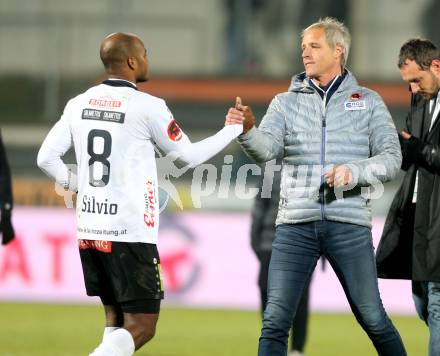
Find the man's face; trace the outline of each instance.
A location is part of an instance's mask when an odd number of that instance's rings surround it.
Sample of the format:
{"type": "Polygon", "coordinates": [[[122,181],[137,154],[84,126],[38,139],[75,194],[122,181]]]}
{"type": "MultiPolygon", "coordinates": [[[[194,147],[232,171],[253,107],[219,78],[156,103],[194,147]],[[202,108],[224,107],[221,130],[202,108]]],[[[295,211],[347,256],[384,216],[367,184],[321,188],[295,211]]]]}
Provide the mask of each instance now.
{"type": "Polygon", "coordinates": [[[327,42],[324,30],[320,28],[313,28],[304,33],[302,41],[302,56],[303,62],[307,76],[311,78],[319,78],[319,77],[331,74],[340,70],[341,66],[341,59],[342,51],[340,47],[336,45],[336,48],[331,48],[327,42]]]}
{"type": "Polygon", "coordinates": [[[429,100],[436,96],[439,90],[440,86],[440,61],[434,61],[429,69],[424,70],[413,60],[406,60],[400,71],[402,79],[410,85],[410,89],[413,94],[419,93],[421,96],[427,100],[429,100]]]}
{"type": "Polygon", "coordinates": [[[140,41],[136,47],[136,52],[135,57],[137,64],[136,73],[135,71],[136,77],[136,82],[144,82],[148,81],[149,77],[148,69],[148,59],[146,50],[142,41],[138,40],[140,41]]]}

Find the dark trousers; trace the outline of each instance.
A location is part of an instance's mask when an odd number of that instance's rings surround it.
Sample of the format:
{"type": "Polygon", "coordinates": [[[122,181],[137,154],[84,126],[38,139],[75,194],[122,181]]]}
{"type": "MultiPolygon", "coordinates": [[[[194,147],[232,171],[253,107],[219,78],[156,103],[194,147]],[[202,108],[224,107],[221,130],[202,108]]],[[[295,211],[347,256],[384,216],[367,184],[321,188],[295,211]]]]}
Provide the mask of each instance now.
{"type": "MultiPolygon", "coordinates": [[[[304,291],[300,300],[297,312],[293,320],[291,330],[291,350],[296,350],[304,353],[305,342],[306,343],[308,323],[309,307],[309,288],[310,284],[308,284],[304,291]]],[[[267,286],[269,266],[271,255],[271,251],[258,252],[258,255],[260,266],[258,281],[259,288],[260,290],[262,314],[263,314],[267,303],[267,286]]]]}
{"type": "Polygon", "coordinates": [[[386,314],[381,301],[378,286],[373,243],[370,229],[364,226],[328,221],[319,221],[310,223],[290,225],[278,225],[273,245],[268,277],[268,300],[264,314],[262,332],[259,343],[259,356],[286,356],[288,331],[298,309],[299,302],[305,288],[309,281],[320,256],[324,254],[335,272],[344,290],[353,312],[358,322],[370,338],[379,355],[384,356],[407,356],[406,352],[399,334],[386,314]]]}

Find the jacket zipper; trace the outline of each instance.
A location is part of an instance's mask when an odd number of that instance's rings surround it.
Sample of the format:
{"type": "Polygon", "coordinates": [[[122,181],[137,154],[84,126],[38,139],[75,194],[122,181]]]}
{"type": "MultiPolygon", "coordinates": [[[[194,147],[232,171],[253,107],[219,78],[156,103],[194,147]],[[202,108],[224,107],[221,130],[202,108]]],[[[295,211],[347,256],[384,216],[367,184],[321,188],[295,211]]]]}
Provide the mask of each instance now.
{"type": "Polygon", "coordinates": [[[322,100],[323,108],[322,124],[321,147],[321,179],[319,193],[321,216],[321,220],[324,220],[325,214],[324,186],[324,176],[325,156],[325,152],[326,130],[326,114],[327,94],[330,90],[339,77],[338,75],[333,81],[326,91],[324,91],[321,89],[324,93],[322,100]]]}
{"type": "Polygon", "coordinates": [[[325,214],[324,185],[324,176],[325,154],[325,139],[326,135],[327,123],[325,118],[327,111],[327,94],[335,83],[338,80],[339,76],[337,76],[330,85],[324,93],[324,97],[322,99],[322,124],[321,131],[322,129],[321,142],[321,183],[319,191],[319,197],[321,201],[321,220],[324,220],[325,214]]]}
{"type": "Polygon", "coordinates": [[[322,101],[323,103],[323,108],[322,129],[321,154],[321,181],[320,188],[321,186],[319,193],[321,205],[321,220],[324,220],[324,203],[325,205],[324,196],[324,174],[325,156],[325,152],[326,130],[326,107],[327,93],[325,93],[322,101]]]}

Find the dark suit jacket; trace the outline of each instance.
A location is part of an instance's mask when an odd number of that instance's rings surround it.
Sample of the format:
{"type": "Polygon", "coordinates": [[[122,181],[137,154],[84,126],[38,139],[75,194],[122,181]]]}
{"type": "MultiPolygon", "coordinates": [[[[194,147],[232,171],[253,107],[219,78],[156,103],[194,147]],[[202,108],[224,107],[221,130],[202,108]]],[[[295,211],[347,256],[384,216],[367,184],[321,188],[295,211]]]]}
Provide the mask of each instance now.
{"type": "Polygon", "coordinates": [[[411,108],[407,117],[406,130],[412,134],[411,140],[401,140],[401,146],[403,158],[402,169],[406,171],[402,184],[391,205],[385,224],[381,240],[376,253],[378,276],[382,278],[405,279],[420,281],[433,281],[440,282],[440,120],[438,116],[429,134],[425,126],[429,124],[429,102],[418,95],[413,95],[411,102],[411,108]],[[419,180],[417,201],[415,211],[412,202],[417,169],[419,173],[419,180]]]}

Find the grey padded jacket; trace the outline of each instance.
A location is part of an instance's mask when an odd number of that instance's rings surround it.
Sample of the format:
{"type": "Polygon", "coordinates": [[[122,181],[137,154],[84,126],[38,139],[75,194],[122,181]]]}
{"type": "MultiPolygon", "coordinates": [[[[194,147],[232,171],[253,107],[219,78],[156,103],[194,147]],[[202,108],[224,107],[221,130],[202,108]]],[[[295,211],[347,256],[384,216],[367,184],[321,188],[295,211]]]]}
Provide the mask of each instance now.
{"type": "Polygon", "coordinates": [[[276,224],[290,224],[303,223],[321,220],[328,220],[356,224],[371,227],[371,209],[370,198],[380,198],[383,187],[380,183],[393,179],[399,171],[402,159],[398,137],[392,118],[381,97],[375,92],[359,85],[353,75],[348,70],[345,77],[328,102],[326,96],[322,98],[303,73],[294,77],[288,92],[278,94],[272,101],[260,125],[239,136],[238,141],[247,154],[258,162],[263,162],[273,159],[281,152],[283,159],[280,200],[276,224]],[[324,181],[324,173],[336,165],[345,164],[351,168],[355,183],[340,189],[330,188],[324,181]]]}

